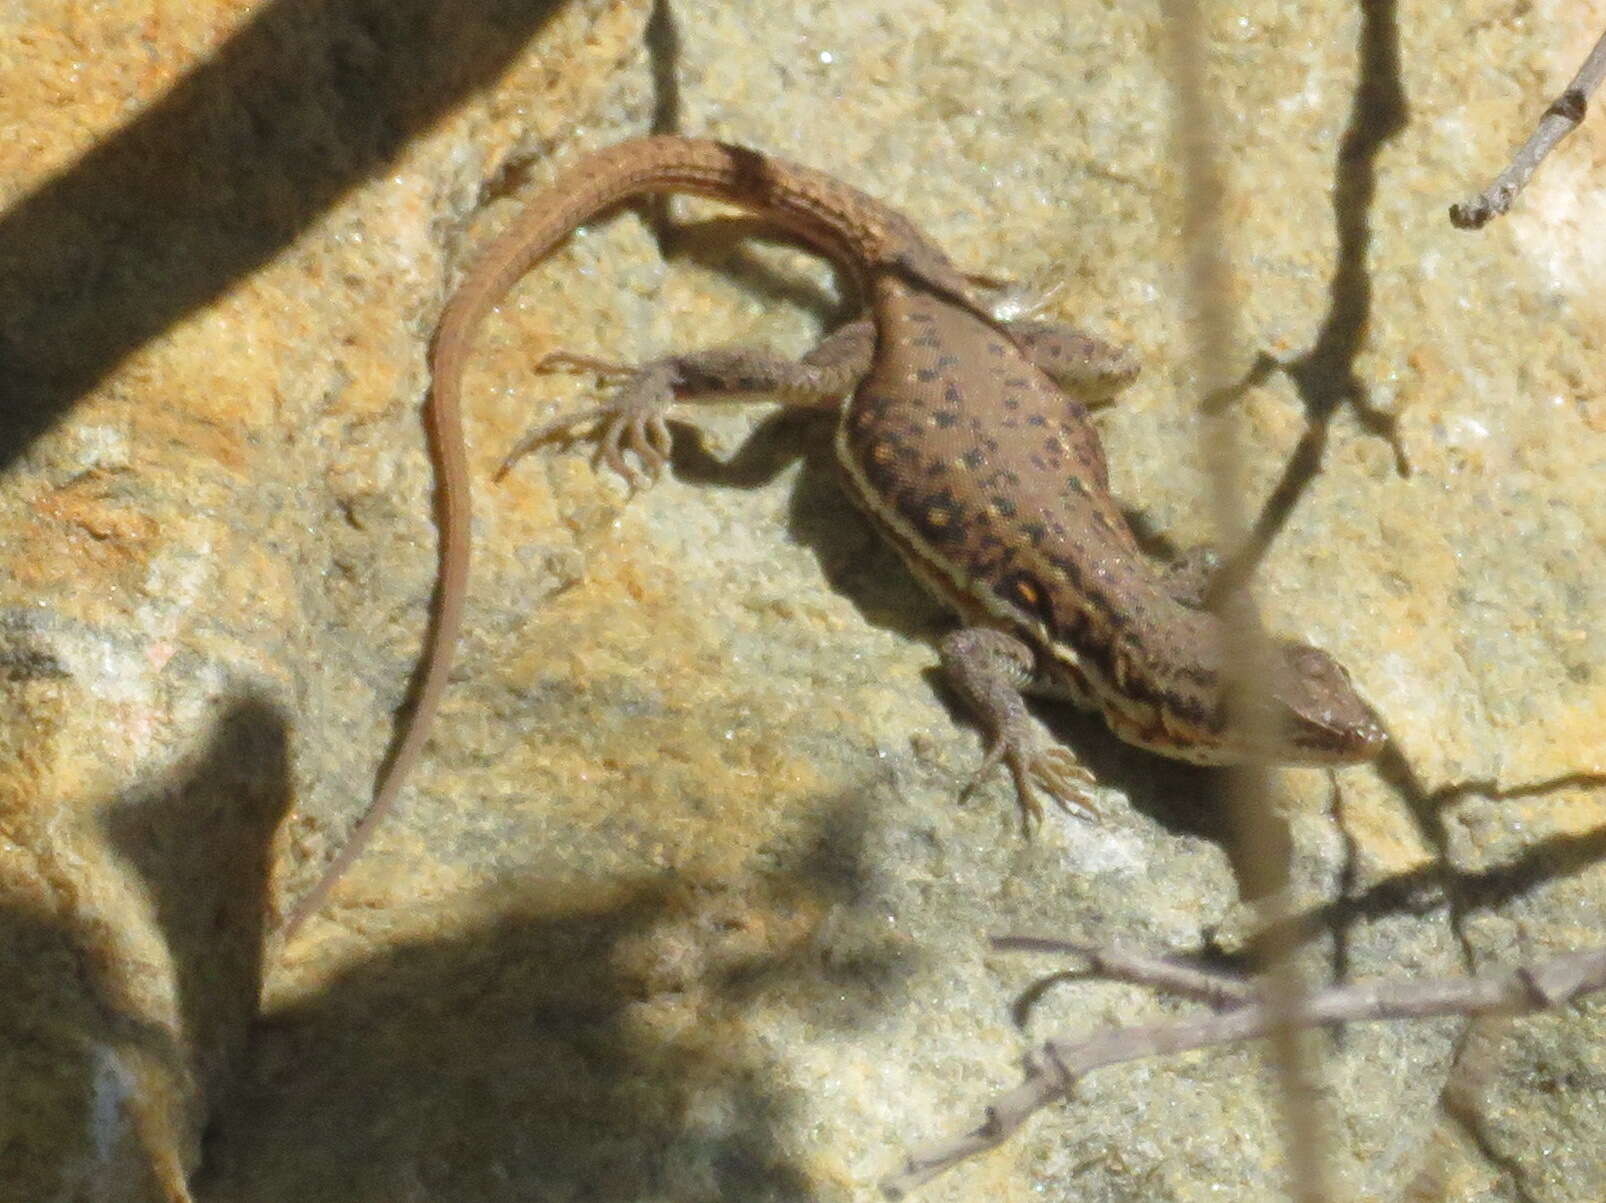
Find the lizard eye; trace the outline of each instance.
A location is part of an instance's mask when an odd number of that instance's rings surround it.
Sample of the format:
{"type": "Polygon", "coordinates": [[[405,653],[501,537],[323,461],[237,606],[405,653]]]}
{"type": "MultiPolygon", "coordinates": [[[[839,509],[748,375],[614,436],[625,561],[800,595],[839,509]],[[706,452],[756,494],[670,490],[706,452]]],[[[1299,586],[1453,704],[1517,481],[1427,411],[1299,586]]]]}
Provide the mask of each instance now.
{"type": "Polygon", "coordinates": [[[1300,680],[1320,687],[1328,687],[1340,681],[1347,685],[1348,679],[1342,668],[1326,653],[1310,645],[1289,642],[1283,645],[1285,661],[1300,680]]]}

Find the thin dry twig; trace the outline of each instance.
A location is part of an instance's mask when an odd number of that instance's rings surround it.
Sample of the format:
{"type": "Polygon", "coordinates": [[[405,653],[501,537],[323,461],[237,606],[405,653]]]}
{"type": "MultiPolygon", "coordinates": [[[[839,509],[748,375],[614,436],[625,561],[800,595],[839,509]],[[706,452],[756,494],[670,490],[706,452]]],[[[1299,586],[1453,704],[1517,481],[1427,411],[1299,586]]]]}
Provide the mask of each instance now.
{"type": "Polygon", "coordinates": [[[1547,154],[1581,123],[1587,109],[1588,98],[1606,75],[1606,33],[1603,33],[1572,80],[1548,107],[1529,138],[1487,189],[1463,202],[1451,206],[1449,212],[1451,223],[1460,229],[1476,229],[1508,211],[1515,198],[1525,186],[1547,154]]]}
{"type": "MultiPolygon", "coordinates": [[[[1163,0],[1169,82],[1174,94],[1175,149],[1181,169],[1184,237],[1189,253],[1185,279],[1193,362],[1204,396],[1219,396],[1230,386],[1238,345],[1238,318],[1230,257],[1233,241],[1226,220],[1227,181],[1215,127],[1216,98],[1211,94],[1205,68],[1209,53],[1198,0],[1163,0]]],[[[1286,894],[1280,889],[1287,866],[1277,838],[1267,765],[1258,757],[1230,769],[1226,799],[1245,897],[1257,899],[1265,935],[1259,946],[1261,991],[1270,1014],[1296,1014],[1304,987],[1293,959],[1286,894]]],[[[1273,647],[1263,628],[1252,592],[1242,584],[1214,599],[1223,634],[1224,684],[1230,718],[1256,748],[1271,746],[1272,712],[1266,683],[1273,679],[1273,647]]],[[[1301,1203],[1328,1203],[1326,1140],[1313,1104],[1311,1056],[1293,1022],[1273,1027],[1269,1049],[1278,1080],[1287,1135],[1285,1143],[1293,1196],[1301,1203]]],[[[1251,493],[1241,447],[1245,436],[1243,416],[1232,407],[1208,409],[1201,425],[1201,449],[1211,484],[1210,500],[1218,546],[1244,547],[1249,529],[1245,500],[1251,493]]]]}
{"type": "Polygon", "coordinates": [[[1142,985],[1202,1002],[1220,1011],[1253,1000],[1253,987],[1242,979],[1218,972],[1211,972],[1117,946],[1100,947],[1087,943],[1040,937],[1004,936],[992,938],[991,945],[998,950],[1047,952],[1078,956],[1088,961],[1091,972],[1107,979],[1142,985]]]}
{"type": "MultiPolygon", "coordinates": [[[[1559,956],[1533,967],[1500,968],[1478,976],[1365,982],[1315,991],[1295,999],[1292,1014],[1285,999],[1274,1007],[1251,988],[1244,1000],[1217,1014],[1169,1023],[1106,1029],[1082,1038],[1051,1038],[1026,1055],[1024,1082],[986,1108],[986,1120],[972,1131],[909,1156],[901,1170],[881,1183],[886,1198],[897,1199],[960,1162],[1005,1142],[1034,1112],[1067,1095],[1078,1079],[1101,1066],[1262,1037],[1289,1023],[1304,1029],[1345,1022],[1418,1019],[1442,1016],[1525,1015],[1560,1005],[1606,987],[1606,947],[1559,956]]],[[[1092,951],[1101,964],[1118,966],[1111,976],[1175,993],[1197,994],[1196,977],[1218,977],[1223,998],[1246,991],[1242,981],[1119,950],[1092,951]]],[[[1014,939],[999,946],[1044,948],[1057,942],[1014,939]]],[[[1085,946],[1066,943],[1062,946],[1084,952],[1085,946]]]]}

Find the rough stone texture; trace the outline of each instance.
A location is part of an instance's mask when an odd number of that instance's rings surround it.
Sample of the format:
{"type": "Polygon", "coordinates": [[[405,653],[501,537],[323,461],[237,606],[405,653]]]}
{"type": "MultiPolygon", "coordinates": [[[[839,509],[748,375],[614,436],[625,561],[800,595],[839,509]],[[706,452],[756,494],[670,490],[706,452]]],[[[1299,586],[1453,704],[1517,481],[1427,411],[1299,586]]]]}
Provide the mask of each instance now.
{"type": "MultiPolygon", "coordinates": [[[[458,680],[401,813],[280,963],[264,964],[266,916],[308,886],[363,804],[414,662],[433,574],[430,477],[417,416],[429,330],[461,263],[562,160],[649,127],[653,114],[828,169],[906,209],[966,264],[1055,292],[1051,307],[1141,351],[1147,374],[1102,418],[1117,489],[1158,549],[1210,538],[1180,289],[1184,254],[1159,33],[1147,8],[864,0],[843,6],[676,3],[676,36],[647,37],[640,3],[150,3],[0,4],[0,353],[6,366],[0,532],[0,966],[0,1199],[417,1200],[870,1199],[903,1150],[971,1126],[1034,1038],[1190,1012],[1131,987],[1074,979],[1041,992],[1017,1030],[1010,1006],[1058,964],[986,950],[986,933],[1024,930],[1236,956],[1247,928],[1212,775],[1124,749],[1085,718],[1042,712],[1108,787],[1106,826],[1057,821],[1023,843],[1003,780],[955,804],[980,749],[929,672],[945,621],[834,487],[822,425],[755,411],[688,415],[670,478],[633,499],[574,453],[544,452],[478,499],[473,595],[458,680]]],[[[1256,579],[1269,618],[1339,654],[1388,720],[1398,749],[1376,767],[1278,774],[1311,977],[1447,973],[1592,945],[1605,927],[1606,464],[1598,121],[1571,139],[1512,217],[1475,236],[1451,230],[1443,211],[1493,172],[1594,38],[1588,8],[1259,6],[1221,10],[1211,31],[1240,313],[1251,512],[1286,498],[1256,579]],[[1398,86],[1409,120],[1392,134],[1385,117],[1398,86]]],[[[1315,1038],[1338,1198],[1585,1201],[1604,1196],[1601,1004],[1472,1031],[1453,1021],[1357,1028],[1315,1038]]],[[[849,305],[818,261],[721,221],[684,231],[668,264],[638,211],[591,227],[527,280],[487,327],[466,387],[480,480],[529,421],[584,402],[590,382],[529,372],[555,346],[631,360],[698,343],[754,341],[797,351],[849,305]]],[[[1278,1094],[1258,1048],[1229,1048],[1105,1070],[1006,1146],[927,1187],[928,1199],[1277,1200],[1286,1188],[1278,1094]]]]}

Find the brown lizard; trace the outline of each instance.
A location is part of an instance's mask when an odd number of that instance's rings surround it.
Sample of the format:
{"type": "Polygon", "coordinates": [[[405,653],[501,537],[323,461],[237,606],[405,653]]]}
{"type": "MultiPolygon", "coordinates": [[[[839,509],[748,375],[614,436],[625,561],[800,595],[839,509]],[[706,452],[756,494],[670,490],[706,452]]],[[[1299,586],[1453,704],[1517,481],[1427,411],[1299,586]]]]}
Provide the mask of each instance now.
{"type": "Polygon", "coordinates": [[[849,492],[926,586],[958,612],[964,625],[940,644],[944,670],[990,734],[989,748],[972,785],[1001,762],[1009,768],[1024,815],[1038,818],[1037,785],[1063,807],[1090,809],[1089,776],[1065,747],[1044,744],[1029,721],[1022,692],[1065,698],[1099,713],[1119,738],[1167,756],[1208,764],[1255,758],[1333,764],[1369,758],[1384,745],[1383,729],[1338,662],[1309,644],[1279,640],[1268,692],[1275,705],[1269,746],[1251,748],[1223,702],[1223,635],[1218,619],[1197,601],[1197,588],[1143,555],[1108,490],[1107,463],[1086,409],[1054,381],[1108,391],[1134,374],[1124,354],[1067,328],[995,321],[975,300],[971,281],[905,216],[827,175],[741,147],[681,137],[651,137],[616,145],[584,157],[532,200],[480,256],[446,306],[433,341],[427,418],[439,473],[440,577],[417,700],[369,806],[338,854],[286,920],[285,937],[318,908],[389,809],[421,748],[446,684],[462,614],[469,562],[470,485],[460,417],[461,375],[480,321],[518,279],[580,225],[620,201],[648,193],[687,192],[726,201],[795,233],[850,272],[868,303],[869,319],[844,328],[799,362],[722,348],[647,364],[605,407],[536,430],[508,459],[577,420],[600,419],[599,456],[628,477],[627,451],[655,475],[668,453],[667,407],[678,399],[710,393],[767,393],[790,405],[839,411],[835,447],[849,492]]]}

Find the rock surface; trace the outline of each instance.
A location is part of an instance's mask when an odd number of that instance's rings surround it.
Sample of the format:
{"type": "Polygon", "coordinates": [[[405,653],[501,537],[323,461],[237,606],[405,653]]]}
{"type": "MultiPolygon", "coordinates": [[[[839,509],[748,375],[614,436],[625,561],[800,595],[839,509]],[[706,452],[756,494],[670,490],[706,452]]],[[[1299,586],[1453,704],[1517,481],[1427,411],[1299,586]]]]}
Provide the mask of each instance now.
{"type": "MultiPolygon", "coordinates": [[[[824,425],[755,408],[686,413],[669,478],[634,498],[575,452],[543,451],[477,498],[474,584],[457,681],[401,810],[297,944],[275,957],[270,918],[308,887],[363,805],[414,664],[434,573],[429,471],[418,418],[430,329],[464,262],[563,161],[666,120],[826,169],[906,210],[966,265],[1052,294],[1048,308],[1138,350],[1146,373],[1100,420],[1118,493],[1159,550],[1211,538],[1181,288],[1185,258],[1161,33],[1145,9],[865,0],[844,6],[678,3],[669,28],[638,3],[343,3],[0,6],[1,88],[0,352],[7,366],[0,501],[0,967],[0,1200],[868,1200],[905,1151],[973,1126],[1035,1039],[1194,1012],[1137,988],[1073,978],[1033,995],[1021,1030],[1010,1007],[1061,963],[987,949],[987,934],[1023,931],[1238,958],[1248,930],[1214,775],[1124,748],[1084,717],[1040,711],[1101,777],[1109,822],[1054,821],[1023,842],[1003,779],[955,803],[981,749],[931,672],[945,620],[835,487],[824,425]]],[[[1277,774],[1310,979],[1452,974],[1594,945],[1606,928],[1606,415],[1598,122],[1568,141],[1512,216],[1476,235],[1451,230],[1444,210],[1492,174],[1595,37],[1576,13],[1552,25],[1482,2],[1443,11],[1239,5],[1210,28],[1238,299],[1248,507],[1274,534],[1254,578],[1269,621],[1335,652],[1388,721],[1396,746],[1377,766],[1277,774]]],[[[1579,1202],[1606,1197],[1601,1003],[1516,1023],[1359,1026],[1313,1038],[1335,1198],[1579,1202]]],[[[825,264],[700,205],[679,203],[667,261],[642,210],[595,223],[530,275],[486,326],[466,384],[474,467],[482,482],[528,423],[586,403],[592,381],[530,371],[554,347],[631,361],[698,344],[752,342],[796,352],[853,306],[825,264]]],[[[1119,1066],[922,1192],[925,1199],[1279,1200],[1287,1188],[1279,1092],[1258,1045],[1119,1066]]]]}

